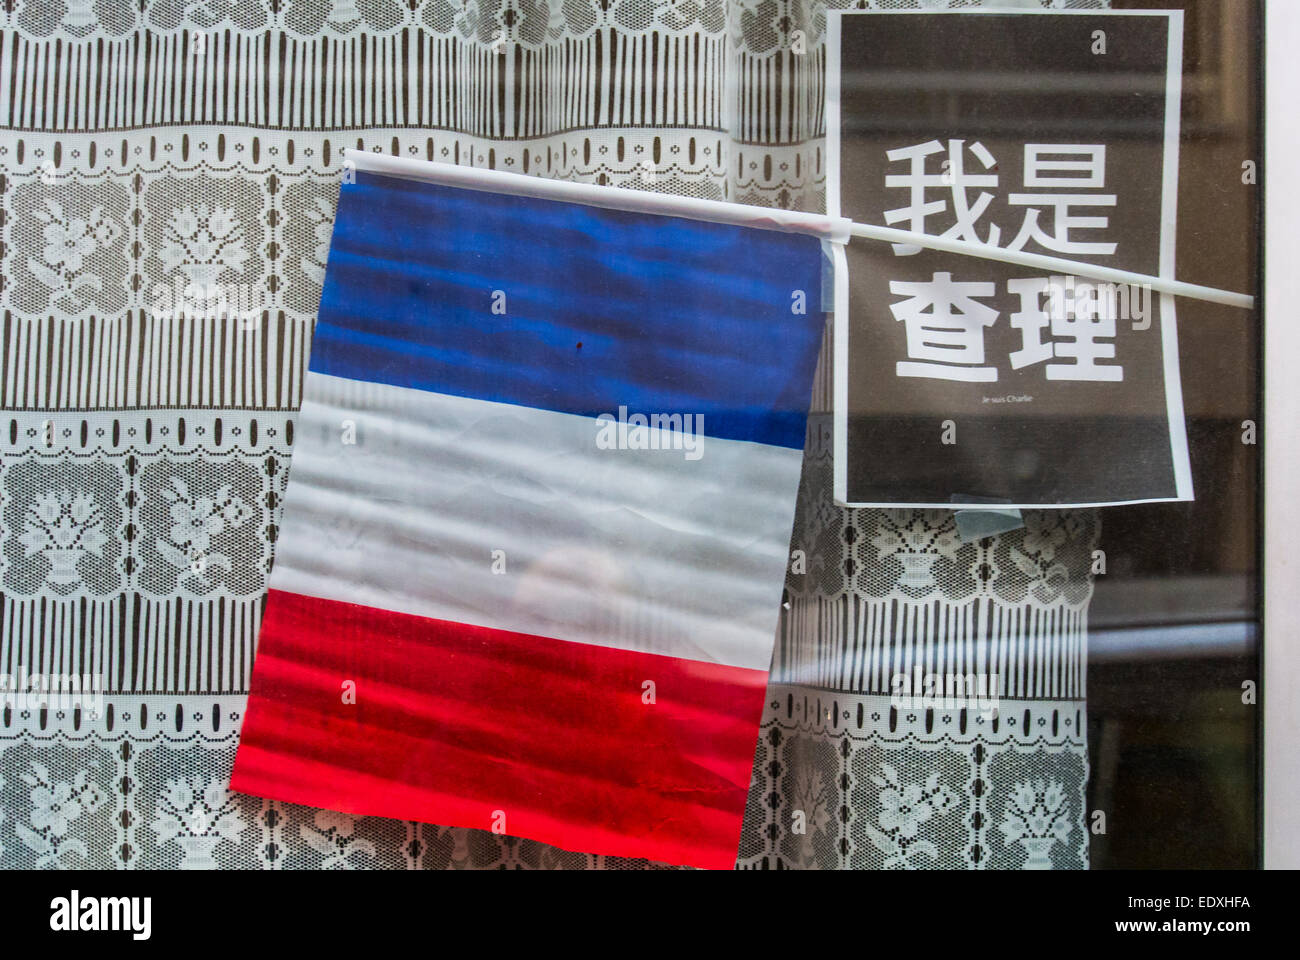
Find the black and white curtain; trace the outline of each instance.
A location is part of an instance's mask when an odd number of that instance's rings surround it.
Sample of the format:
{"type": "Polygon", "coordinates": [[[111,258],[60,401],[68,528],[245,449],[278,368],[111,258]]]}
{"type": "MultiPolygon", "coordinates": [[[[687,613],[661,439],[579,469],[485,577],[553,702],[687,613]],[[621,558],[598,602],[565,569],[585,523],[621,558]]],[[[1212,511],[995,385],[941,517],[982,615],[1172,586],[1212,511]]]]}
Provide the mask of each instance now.
{"type": "MultiPolygon", "coordinates": [[[[0,675],[91,675],[104,689],[101,710],[0,709],[0,867],[532,868],[648,866],[477,831],[319,811],[227,792],[317,305],[345,148],[747,203],[819,211],[824,201],[823,42],[825,7],[977,7],[959,0],[49,0],[2,0],[0,21],[0,675]]],[[[1086,868],[1084,664],[1095,511],[1030,513],[1016,532],[963,543],[949,512],[843,510],[830,498],[829,356],[823,352],[808,437],[787,589],[738,864],[741,868],[1086,868]],[[998,711],[898,708],[889,678],[965,663],[978,645],[1002,679],[998,711]]]]}

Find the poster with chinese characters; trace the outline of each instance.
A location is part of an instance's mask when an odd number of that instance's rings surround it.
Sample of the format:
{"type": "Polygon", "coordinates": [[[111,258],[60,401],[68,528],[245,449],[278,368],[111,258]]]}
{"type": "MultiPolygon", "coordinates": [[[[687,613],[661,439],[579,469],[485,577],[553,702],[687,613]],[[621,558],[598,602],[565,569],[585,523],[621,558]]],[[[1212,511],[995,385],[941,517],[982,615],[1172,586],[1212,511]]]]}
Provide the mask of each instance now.
{"type": "MultiPolygon", "coordinates": [[[[841,276],[835,342],[835,496],[847,505],[1059,507],[1193,499],[1179,376],[1174,298],[1141,283],[1103,282],[1065,270],[1055,271],[914,244],[855,238],[847,247],[847,288],[841,276]]],[[[1182,14],[1162,11],[886,12],[827,13],[827,213],[862,223],[1149,276],[1173,277],[1181,80],[1182,14]]]]}

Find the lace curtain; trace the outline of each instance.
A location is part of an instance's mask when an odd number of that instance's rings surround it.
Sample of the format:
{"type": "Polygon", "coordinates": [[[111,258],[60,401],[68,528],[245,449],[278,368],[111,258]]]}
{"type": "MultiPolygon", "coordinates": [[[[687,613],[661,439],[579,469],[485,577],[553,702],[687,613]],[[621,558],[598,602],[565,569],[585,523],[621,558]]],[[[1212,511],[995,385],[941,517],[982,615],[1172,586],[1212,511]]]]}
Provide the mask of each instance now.
{"type": "MultiPolygon", "coordinates": [[[[0,13],[0,212],[3,219],[0,367],[0,675],[73,674],[98,677],[105,691],[101,710],[9,708],[0,711],[0,867],[448,868],[648,866],[478,831],[313,810],[227,792],[323,273],[344,147],[761,205],[821,210],[825,189],[822,103],[824,2],[800,0],[10,0],[0,13]]],[[[806,558],[790,572],[738,863],[742,868],[1087,867],[1084,671],[1090,556],[1099,532],[1094,511],[1027,514],[1024,530],[963,544],[950,513],[842,510],[830,498],[829,356],[821,358],[792,547],[806,558]],[[999,712],[894,708],[888,695],[895,672],[970,670],[979,663],[1004,678],[999,712]]],[[[830,6],[949,7],[947,0],[842,2],[830,6]]]]}

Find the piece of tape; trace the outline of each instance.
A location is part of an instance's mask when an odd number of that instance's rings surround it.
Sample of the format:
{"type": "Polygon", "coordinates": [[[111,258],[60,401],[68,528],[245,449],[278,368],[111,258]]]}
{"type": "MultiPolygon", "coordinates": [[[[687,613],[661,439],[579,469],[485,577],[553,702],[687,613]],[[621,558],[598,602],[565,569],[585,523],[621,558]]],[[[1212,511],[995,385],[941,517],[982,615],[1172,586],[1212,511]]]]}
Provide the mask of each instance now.
{"type": "Polygon", "coordinates": [[[955,511],[955,521],[960,541],[964,543],[972,542],[1024,527],[1023,518],[1020,509],[998,509],[983,508],[959,510],[955,511]]]}

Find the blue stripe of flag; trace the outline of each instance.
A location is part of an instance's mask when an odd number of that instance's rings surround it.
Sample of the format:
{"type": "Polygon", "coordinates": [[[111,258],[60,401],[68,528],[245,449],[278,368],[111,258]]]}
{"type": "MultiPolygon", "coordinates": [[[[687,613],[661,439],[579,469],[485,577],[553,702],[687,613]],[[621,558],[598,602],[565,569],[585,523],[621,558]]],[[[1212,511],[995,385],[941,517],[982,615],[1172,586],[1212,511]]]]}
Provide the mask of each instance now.
{"type": "Polygon", "coordinates": [[[588,416],[618,412],[701,414],[706,435],[801,448],[823,321],[820,305],[822,254],[819,239],[800,235],[471,190],[362,172],[342,189],[309,369],[331,375],[588,416]],[[794,313],[795,291],[803,291],[807,313],[794,313]],[[492,312],[503,293],[505,314],[492,312]]]}

